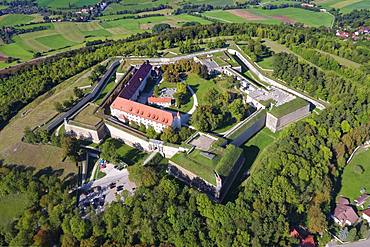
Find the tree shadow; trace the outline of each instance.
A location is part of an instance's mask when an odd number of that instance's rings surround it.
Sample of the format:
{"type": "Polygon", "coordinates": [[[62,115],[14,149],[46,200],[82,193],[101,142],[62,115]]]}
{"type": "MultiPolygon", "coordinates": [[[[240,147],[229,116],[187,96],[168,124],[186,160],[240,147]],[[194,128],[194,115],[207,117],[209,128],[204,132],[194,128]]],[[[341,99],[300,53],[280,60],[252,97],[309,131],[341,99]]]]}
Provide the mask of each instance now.
{"type": "Polygon", "coordinates": [[[50,167],[46,167],[37,171],[34,175],[34,176],[39,178],[44,175],[51,176],[61,177],[64,171],[64,169],[58,169],[56,170],[49,166],[50,167]]]}

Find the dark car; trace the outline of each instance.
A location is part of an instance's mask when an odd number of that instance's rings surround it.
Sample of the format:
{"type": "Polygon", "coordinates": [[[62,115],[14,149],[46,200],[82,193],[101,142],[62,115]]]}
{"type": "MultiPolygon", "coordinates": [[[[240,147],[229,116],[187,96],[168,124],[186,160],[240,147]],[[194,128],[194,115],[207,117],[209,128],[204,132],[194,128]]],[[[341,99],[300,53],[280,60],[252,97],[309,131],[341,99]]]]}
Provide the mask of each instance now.
{"type": "Polygon", "coordinates": [[[111,188],[109,189],[112,189],[116,187],[116,183],[111,183],[109,187],[111,188]]]}
{"type": "Polygon", "coordinates": [[[117,185],[116,191],[121,191],[125,188],[124,187],[123,185],[119,185],[118,187],[117,185]]]}

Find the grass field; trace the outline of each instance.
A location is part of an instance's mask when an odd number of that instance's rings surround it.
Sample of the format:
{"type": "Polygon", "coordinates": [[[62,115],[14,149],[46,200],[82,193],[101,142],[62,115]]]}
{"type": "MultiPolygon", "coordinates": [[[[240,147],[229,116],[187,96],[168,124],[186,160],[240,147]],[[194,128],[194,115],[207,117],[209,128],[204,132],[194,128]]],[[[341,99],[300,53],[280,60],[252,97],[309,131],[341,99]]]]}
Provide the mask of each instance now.
{"type": "Polygon", "coordinates": [[[44,7],[48,7],[53,9],[62,8],[76,8],[91,5],[93,5],[101,1],[97,0],[37,0],[38,5],[44,7]]]}
{"type": "Polygon", "coordinates": [[[54,106],[55,102],[61,102],[73,96],[73,88],[76,87],[90,85],[91,82],[88,77],[91,69],[89,69],[63,82],[47,93],[39,97],[24,108],[11,120],[9,124],[0,131],[0,159],[4,159],[4,163],[11,164],[15,164],[32,166],[38,169],[44,168],[50,166],[56,169],[63,169],[65,175],[69,173],[78,171],[75,164],[69,160],[62,161],[63,156],[61,148],[49,145],[33,145],[21,142],[23,136],[24,130],[27,127],[33,128],[43,124],[58,114],[54,106]]]}
{"type": "MultiPolygon", "coordinates": [[[[272,19],[273,18],[263,18],[263,17],[255,19],[244,18],[240,16],[236,15],[231,11],[217,10],[213,10],[215,11],[211,11],[203,13],[203,15],[216,21],[227,23],[246,23],[251,22],[249,23],[257,22],[255,23],[273,24],[277,24],[281,23],[280,21],[272,19]]],[[[243,12],[248,13],[248,11],[246,10],[239,10],[239,14],[243,12]]]]}
{"type": "Polygon", "coordinates": [[[342,175],[342,183],[341,181],[342,186],[340,191],[338,195],[342,195],[349,198],[352,201],[361,195],[360,190],[364,187],[369,193],[370,189],[370,147],[365,150],[360,150],[353,158],[350,163],[346,166],[342,175]],[[355,167],[359,165],[364,169],[364,172],[361,174],[355,172],[355,167]]]}
{"type": "Polygon", "coordinates": [[[135,10],[141,10],[150,8],[157,7],[160,5],[167,5],[174,1],[166,0],[159,0],[155,1],[147,0],[126,0],[118,3],[114,3],[109,5],[104,11],[104,14],[114,14],[118,12],[119,11],[123,11],[128,10],[126,11],[135,10]]]}
{"type": "Polygon", "coordinates": [[[30,206],[30,202],[28,198],[26,193],[21,193],[19,194],[11,194],[7,195],[0,199],[0,213],[1,219],[0,224],[0,228],[6,228],[13,221],[23,213],[25,209],[26,209],[30,206]]]}
{"type": "Polygon", "coordinates": [[[322,25],[327,26],[331,26],[333,21],[333,17],[327,13],[315,12],[298,8],[289,8],[269,10],[265,10],[261,8],[252,8],[254,9],[242,10],[232,10],[230,11],[216,10],[203,13],[204,16],[208,17],[221,22],[232,23],[254,22],[270,24],[278,24],[283,22],[287,22],[292,23],[299,22],[309,26],[317,27],[322,25]]]}
{"type": "Polygon", "coordinates": [[[340,9],[340,11],[344,13],[348,13],[355,9],[370,9],[370,1],[366,0],[317,0],[314,2],[318,5],[323,7],[327,9],[335,8],[340,9]]]}
{"type": "Polygon", "coordinates": [[[13,26],[23,24],[29,24],[27,23],[42,21],[42,16],[37,14],[32,15],[14,14],[10,14],[6,15],[0,16],[0,27],[7,26],[13,26]]]}
{"type": "Polygon", "coordinates": [[[293,22],[291,23],[297,22],[302,23],[308,26],[317,27],[322,26],[331,27],[333,20],[333,16],[327,13],[315,12],[299,8],[286,8],[282,9],[264,10],[259,8],[255,8],[248,11],[254,14],[263,16],[266,18],[271,18],[279,20],[283,22],[293,22]]]}

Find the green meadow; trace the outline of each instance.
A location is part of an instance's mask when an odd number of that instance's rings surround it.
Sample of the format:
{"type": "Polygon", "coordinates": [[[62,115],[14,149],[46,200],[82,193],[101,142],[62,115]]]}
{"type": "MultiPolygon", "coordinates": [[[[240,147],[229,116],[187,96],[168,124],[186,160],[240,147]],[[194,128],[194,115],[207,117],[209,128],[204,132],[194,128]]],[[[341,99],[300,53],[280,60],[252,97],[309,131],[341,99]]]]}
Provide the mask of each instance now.
{"type": "Polygon", "coordinates": [[[57,9],[62,8],[60,9],[67,8],[77,8],[95,4],[101,1],[97,0],[37,0],[38,5],[44,7],[52,8],[53,9],[57,9]]]}
{"type": "Polygon", "coordinates": [[[370,150],[368,147],[367,149],[358,151],[355,155],[351,161],[344,169],[342,176],[342,187],[338,195],[342,195],[349,198],[352,201],[361,195],[360,191],[363,187],[368,193],[370,189],[370,150]],[[358,166],[362,168],[362,173],[357,170],[358,166]]]}
{"type": "Polygon", "coordinates": [[[33,22],[38,22],[42,21],[42,16],[37,14],[32,15],[14,14],[10,14],[6,15],[0,16],[0,27],[9,26],[13,26],[17,25],[26,24],[33,22]]]}
{"type": "Polygon", "coordinates": [[[335,8],[338,9],[343,13],[348,13],[356,9],[370,9],[370,1],[368,0],[317,0],[314,2],[318,5],[327,9],[335,8]]]}
{"type": "Polygon", "coordinates": [[[283,22],[299,22],[309,26],[317,27],[322,25],[325,26],[331,26],[333,21],[333,16],[327,13],[315,12],[298,8],[287,8],[281,9],[265,10],[261,8],[253,8],[246,10],[234,10],[228,11],[220,10],[216,10],[203,13],[204,16],[211,18],[217,21],[228,23],[232,23],[255,22],[269,24],[279,24],[283,22]],[[239,11],[239,15],[235,15],[235,11],[239,11]]]}

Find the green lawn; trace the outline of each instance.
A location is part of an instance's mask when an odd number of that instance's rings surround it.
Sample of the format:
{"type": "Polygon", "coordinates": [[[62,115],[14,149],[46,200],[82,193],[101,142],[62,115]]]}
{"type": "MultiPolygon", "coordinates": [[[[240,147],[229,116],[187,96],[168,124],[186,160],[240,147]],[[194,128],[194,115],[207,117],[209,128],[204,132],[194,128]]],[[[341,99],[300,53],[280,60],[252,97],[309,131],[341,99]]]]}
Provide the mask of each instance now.
{"type": "Polygon", "coordinates": [[[274,60],[273,56],[265,58],[261,61],[256,63],[258,64],[258,65],[264,69],[273,69],[273,60],[274,60]]]}
{"type": "Polygon", "coordinates": [[[29,207],[31,203],[27,197],[27,193],[22,193],[18,194],[10,194],[0,199],[0,213],[1,219],[0,224],[0,228],[4,228],[8,226],[13,221],[23,213],[25,209],[29,207]]]}
{"type": "Polygon", "coordinates": [[[245,164],[246,168],[251,170],[251,173],[254,169],[256,164],[258,164],[258,160],[265,155],[263,151],[274,143],[279,136],[282,132],[278,132],[274,133],[267,128],[265,127],[250,139],[242,146],[241,146],[244,150],[244,154],[246,159],[245,164]]]}
{"type": "Polygon", "coordinates": [[[137,163],[141,164],[143,162],[147,155],[146,153],[135,148],[129,146],[125,144],[123,144],[117,151],[120,158],[122,160],[129,165],[133,165],[137,163]]]}
{"type": "Polygon", "coordinates": [[[197,96],[198,102],[198,104],[202,104],[205,101],[206,95],[210,88],[215,87],[217,86],[210,80],[206,80],[202,78],[199,75],[192,73],[190,74],[189,74],[186,80],[186,83],[193,88],[197,96]]]}
{"type": "Polygon", "coordinates": [[[214,171],[218,162],[220,158],[221,157],[217,156],[212,160],[209,159],[201,155],[199,150],[195,149],[189,154],[184,153],[180,152],[171,158],[174,162],[180,166],[184,167],[186,169],[202,178],[208,182],[214,185],[216,184],[216,181],[214,175],[214,171]]]}
{"type": "Polygon", "coordinates": [[[356,68],[357,69],[361,67],[361,64],[355,62],[345,58],[332,54],[317,49],[319,52],[330,56],[335,59],[338,63],[344,66],[352,68],[356,68]]]}
{"type": "Polygon", "coordinates": [[[115,86],[116,86],[115,79],[113,76],[110,81],[107,84],[100,94],[98,98],[96,99],[95,103],[99,105],[101,104],[105,96],[112,91],[115,86]]]}
{"type": "Polygon", "coordinates": [[[352,201],[361,195],[360,190],[364,187],[369,193],[370,189],[370,149],[369,148],[358,151],[355,155],[351,161],[344,169],[342,176],[342,187],[338,195],[341,195],[347,197],[352,201]],[[355,167],[359,165],[364,169],[364,172],[361,174],[355,172],[355,167]]]}

